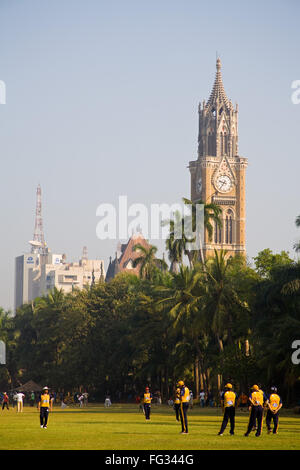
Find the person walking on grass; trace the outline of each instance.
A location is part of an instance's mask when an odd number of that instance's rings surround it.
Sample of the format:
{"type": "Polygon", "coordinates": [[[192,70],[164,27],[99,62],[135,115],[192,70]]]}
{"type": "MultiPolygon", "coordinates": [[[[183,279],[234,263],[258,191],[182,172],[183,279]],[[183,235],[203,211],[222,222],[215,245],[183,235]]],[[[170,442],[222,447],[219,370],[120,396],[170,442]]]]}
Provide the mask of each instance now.
{"type": "Polygon", "coordinates": [[[35,402],[35,394],[33,390],[30,395],[30,406],[33,407],[35,402]]]}
{"type": "Polygon", "coordinates": [[[25,394],[23,392],[19,392],[16,394],[17,404],[17,412],[23,412],[23,399],[25,398],[25,394]]]}
{"type": "Polygon", "coordinates": [[[4,391],[2,405],[2,409],[3,411],[6,406],[7,410],[9,410],[9,398],[7,393],[5,392],[4,391]]]}
{"type": "Polygon", "coordinates": [[[80,408],[82,408],[84,403],[84,397],[82,393],[79,397],[80,408]]]}
{"type": "Polygon", "coordinates": [[[49,415],[49,411],[52,411],[52,407],[53,401],[49,393],[48,387],[44,387],[38,403],[38,410],[40,413],[40,427],[46,429],[47,429],[48,419],[49,415]]]}
{"type": "Polygon", "coordinates": [[[205,393],[203,389],[200,391],[199,398],[199,403],[202,408],[206,407],[205,406],[205,393]]]}

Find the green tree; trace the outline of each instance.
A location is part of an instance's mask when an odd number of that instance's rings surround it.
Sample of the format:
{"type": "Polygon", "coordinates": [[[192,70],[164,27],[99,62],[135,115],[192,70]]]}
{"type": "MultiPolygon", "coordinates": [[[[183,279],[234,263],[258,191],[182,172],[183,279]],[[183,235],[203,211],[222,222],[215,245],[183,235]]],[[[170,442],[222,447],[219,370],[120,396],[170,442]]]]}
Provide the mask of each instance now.
{"type": "Polygon", "coordinates": [[[206,277],[206,287],[205,310],[210,322],[212,332],[216,337],[220,352],[222,353],[224,349],[223,341],[225,337],[229,343],[233,343],[235,335],[235,331],[236,325],[241,325],[242,329],[241,333],[247,334],[247,323],[249,315],[249,307],[247,302],[242,296],[237,283],[233,281],[232,272],[232,268],[235,262],[233,258],[229,258],[226,251],[222,250],[218,253],[215,249],[215,256],[208,260],[205,273],[206,277]]]}
{"type": "MultiPolygon", "coordinates": [[[[299,241],[295,243],[294,246],[295,251],[298,253],[300,252],[300,241],[299,241]]],[[[300,227],[300,215],[298,216],[297,217],[295,223],[298,228],[300,227]]]]}
{"type": "MultiPolygon", "coordinates": [[[[222,227],[222,222],[220,216],[222,212],[221,208],[217,205],[213,203],[206,204],[204,201],[200,200],[194,202],[186,198],[183,199],[185,204],[191,208],[191,227],[193,232],[197,231],[196,230],[197,222],[197,205],[203,205],[204,216],[203,225],[203,230],[207,232],[209,241],[211,241],[213,236],[214,228],[213,228],[215,223],[218,227],[222,227]]],[[[191,264],[198,260],[205,266],[205,259],[202,240],[204,234],[200,234],[199,240],[200,246],[198,252],[194,253],[187,250],[187,254],[190,260],[191,264]]]]}
{"type": "Polygon", "coordinates": [[[178,274],[179,268],[183,261],[183,255],[185,254],[187,241],[185,237],[183,220],[180,212],[176,211],[174,215],[174,219],[167,221],[165,221],[161,224],[164,225],[169,224],[169,236],[166,240],[166,247],[170,263],[170,271],[174,273],[178,274]],[[179,230],[180,226],[180,234],[175,233],[179,230]],[[177,236],[180,235],[180,237],[177,236]]]}
{"type": "Polygon", "coordinates": [[[191,269],[186,266],[180,266],[179,274],[173,274],[173,281],[171,285],[166,287],[158,287],[157,290],[162,296],[158,301],[158,305],[163,305],[168,311],[174,327],[176,331],[180,333],[177,340],[177,348],[184,346],[184,350],[190,352],[190,356],[187,364],[190,362],[195,368],[195,375],[194,380],[196,387],[196,395],[199,391],[199,384],[198,380],[199,374],[199,363],[202,355],[200,338],[202,334],[202,329],[204,325],[204,320],[201,307],[201,300],[203,293],[203,289],[200,281],[202,274],[200,270],[196,268],[191,269]]]}
{"type": "Polygon", "coordinates": [[[253,258],[255,262],[255,267],[259,275],[265,278],[270,276],[271,270],[277,266],[286,265],[292,265],[293,261],[289,256],[289,253],[285,251],[281,251],[279,254],[275,254],[269,249],[265,249],[260,251],[257,256],[253,258]]]}
{"type": "Polygon", "coordinates": [[[164,269],[166,268],[166,264],[163,260],[156,258],[157,247],[153,246],[147,248],[140,244],[135,244],[132,251],[138,251],[142,253],[138,257],[134,259],[133,264],[134,267],[139,266],[139,271],[141,276],[148,280],[152,279],[155,273],[159,268],[164,269]]]}
{"type": "Polygon", "coordinates": [[[291,345],[295,339],[298,339],[297,333],[300,329],[300,298],[298,285],[299,275],[299,263],[294,263],[292,266],[285,264],[277,266],[270,270],[269,276],[261,281],[256,290],[256,301],[253,307],[252,320],[252,325],[253,333],[252,340],[256,355],[259,359],[257,363],[258,369],[265,378],[265,382],[270,383],[275,383],[285,392],[287,401],[291,402],[296,399],[295,392],[296,385],[300,386],[300,366],[293,364],[291,359],[292,353],[291,345]]]}

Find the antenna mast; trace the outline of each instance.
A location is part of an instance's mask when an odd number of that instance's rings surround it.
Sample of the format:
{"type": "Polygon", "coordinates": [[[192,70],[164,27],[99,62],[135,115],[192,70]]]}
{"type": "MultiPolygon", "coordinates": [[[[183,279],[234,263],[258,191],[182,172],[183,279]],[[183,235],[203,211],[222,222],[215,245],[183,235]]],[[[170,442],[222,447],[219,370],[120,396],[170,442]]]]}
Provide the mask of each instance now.
{"type": "Polygon", "coordinates": [[[32,245],[31,252],[34,253],[44,253],[45,251],[45,244],[43,228],[42,210],[41,193],[41,187],[42,186],[38,185],[36,193],[36,206],[35,221],[35,225],[33,239],[30,243],[32,245]]]}

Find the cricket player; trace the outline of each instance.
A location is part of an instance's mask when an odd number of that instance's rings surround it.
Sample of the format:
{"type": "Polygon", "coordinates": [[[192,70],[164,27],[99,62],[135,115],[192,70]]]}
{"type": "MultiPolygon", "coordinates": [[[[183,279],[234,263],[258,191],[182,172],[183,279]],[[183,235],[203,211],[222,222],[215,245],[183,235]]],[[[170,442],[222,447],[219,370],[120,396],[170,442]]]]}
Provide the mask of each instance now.
{"type": "Polygon", "coordinates": [[[265,394],[257,385],[253,385],[251,392],[249,396],[250,408],[250,414],[248,426],[245,436],[248,436],[255,425],[257,420],[256,438],[260,436],[262,431],[263,411],[264,403],[268,400],[265,394]]]}
{"type": "Polygon", "coordinates": [[[271,387],[271,393],[268,398],[267,402],[267,406],[266,425],[268,430],[268,434],[272,433],[271,426],[272,420],[273,422],[273,434],[277,434],[279,422],[279,410],[281,409],[282,405],[282,401],[280,396],[278,395],[276,387],[271,387]]]}
{"type": "Polygon", "coordinates": [[[44,387],[43,389],[43,393],[41,394],[40,399],[38,403],[38,409],[40,413],[40,427],[46,429],[47,429],[47,425],[48,421],[49,411],[52,411],[52,406],[53,400],[50,396],[49,392],[48,387],[44,387]]]}
{"type": "Polygon", "coordinates": [[[177,387],[175,392],[174,403],[174,407],[176,419],[178,421],[181,419],[179,418],[180,412],[180,389],[177,383],[177,387]]]}
{"type": "Polygon", "coordinates": [[[225,386],[225,390],[221,396],[221,405],[224,413],[221,428],[218,435],[222,436],[225,430],[229,419],[230,421],[230,435],[234,435],[235,421],[235,411],[237,399],[237,394],[233,391],[233,387],[231,383],[227,383],[225,386]]]}
{"type": "Polygon", "coordinates": [[[181,434],[188,434],[188,424],[187,413],[189,406],[189,397],[190,393],[189,388],[185,386],[184,381],[180,380],[182,381],[177,382],[180,389],[180,416],[182,429],[181,434]]]}
{"type": "Polygon", "coordinates": [[[143,398],[143,402],[144,408],[145,418],[147,421],[150,420],[151,406],[152,398],[153,398],[151,393],[149,387],[147,387],[146,386],[145,391],[143,398]]]}

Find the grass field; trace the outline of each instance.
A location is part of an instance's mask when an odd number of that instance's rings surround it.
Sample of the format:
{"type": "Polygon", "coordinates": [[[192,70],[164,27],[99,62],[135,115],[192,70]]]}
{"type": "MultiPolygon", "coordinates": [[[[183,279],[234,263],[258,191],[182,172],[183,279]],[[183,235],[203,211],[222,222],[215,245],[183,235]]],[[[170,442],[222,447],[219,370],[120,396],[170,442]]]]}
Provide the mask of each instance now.
{"type": "Polygon", "coordinates": [[[223,436],[217,436],[222,418],[221,409],[204,409],[194,408],[189,411],[189,435],[180,435],[181,425],[176,421],[173,409],[166,406],[152,406],[151,419],[148,423],[136,405],[114,404],[109,408],[99,405],[91,405],[87,408],[73,408],[61,409],[58,405],[49,416],[48,429],[41,429],[39,423],[39,414],[36,408],[25,406],[23,413],[17,413],[16,409],[0,410],[0,450],[7,450],[252,450],[300,450],[300,416],[288,410],[282,410],[279,423],[278,435],[267,434],[264,422],[262,436],[256,438],[253,432],[248,438],[244,436],[248,421],[248,412],[237,411],[235,435],[229,436],[229,424],[223,436]]]}

